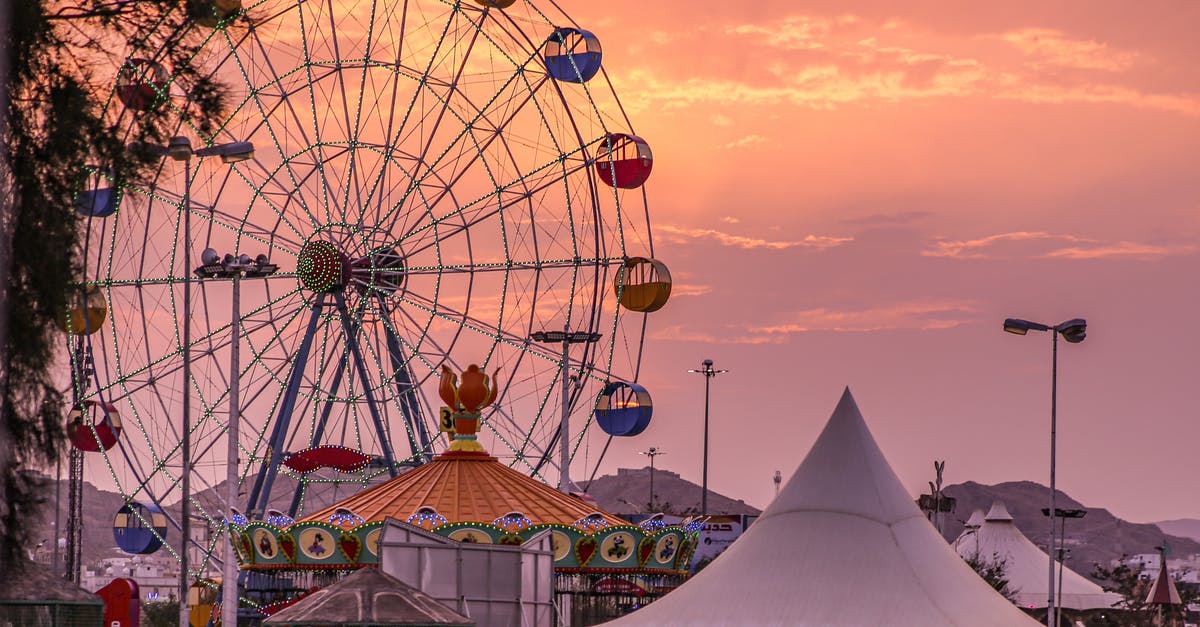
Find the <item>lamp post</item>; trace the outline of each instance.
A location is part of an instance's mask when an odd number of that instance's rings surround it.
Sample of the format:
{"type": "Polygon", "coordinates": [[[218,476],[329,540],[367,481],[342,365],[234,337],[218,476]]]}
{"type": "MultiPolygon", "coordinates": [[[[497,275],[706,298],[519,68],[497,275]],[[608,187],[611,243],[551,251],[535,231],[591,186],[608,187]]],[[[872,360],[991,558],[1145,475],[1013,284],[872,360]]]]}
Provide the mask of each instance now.
{"type": "Polygon", "coordinates": [[[569,428],[570,396],[568,357],[570,343],[595,343],[603,336],[599,333],[584,331],[569,331],[565,325],[563,331],[543,331],[533,332],[529,337],[534,341],[546,344],[562,343],[561,369],[562,387],[562,409],[559,435],[560,451],[560,490],[567,493],[578,489],[571,480],[569,474],[570,453],[569,428]]]}
{"type": "Polygon", "coordinates": [[[650,491],[649,510],[651,513],[654,509],[655,495],[654,486],[655,457],[666,453],[657,447],[651,447],[646,451],[639,452],[639,454],[648,456],[650,460],[650,491]]]}
{"type": "MultiPolygon", "coordinates": [[[[214,249],[206,247],[201,256],[202,265],[194,270],[194,274],[201,279],[228,278],[232,281],[231,354],[226,480],[226,508],[232,511],[237,500],[239,427],[240,419],[240,285],[242,277],[251,278],[265,277],[277,272],[278,266],[270,262],[266,255],[259,254],[253,261],[245,254],[237,256],[227,254],[222,260],[214,249]]],[[[237,625],[238,594],[237,564],[234,552],[234,540],[231,533],[223,553],[222,606],[222,625],[237,625]]],[[[225,529],[229,533],[228,521],[225,529]]]]}
{"type": "MultiPolygon", "coordinates": [[[[1059,544],[1057,548],[1058,568],[1057,596],[1058,600],[1055,616],[1056,623],[1061,623],[1062,595],[1062,585],[1065,556],[1065,523],[1067,518],[1077,519],[1082,518],[1087,514],[1087,510],[1083,509],[1055,509],[1055,517],[1060,519],[1059,544]]],[[[1050,508],[1042,508],[1042,512],[1044,516],[1050,516],[1050,508]]]]}
{"type": "Polygon", "coordinates": [[[247,160],[253,157],[254,148],[251,142],[231,142],[193,149],[187,136],[174,136],[164,145],[142,142],[132,142],[127,147],[128,152],[155,157],[167,157],[184,163],[185,172],[182,205],[184,223],[183,234],[185,254],[181,255],[183,263],[183,297],[184,321],[182,335],[183,384],[181,450],[182,461],[181,478],[181,546],[179,590],[179,619],[181,627],[189,625],[189,610],[187,598],[189,585],[189,570],[188,547],[190,540],[190,423],[191,367],[190,353],[191,337],[191,285],[187,266],[189,257],[186,252],[190,246],[190,214],[191,161],[193,157],[202,158],[212,156],[219,156],[223,163],[230,164],[247,160]]]}
{"type": "Polygon", "coordinates": [[[708,489],[708,461],[709,439],[709,413],[710,381],[717,375],[730,372],[724,369],[714,370],[712,359],[705,359],[702,363],[702,369],[691,369],[687,372],[702,374],[705,378],[705,401],[704,424],[702,485],[701,516],[708,513],[707,503],[708,489]]]}
{"type": "Polygon", "coordinates": [[[1055,506],[1056,476],[1056,416],[1057,394],[1057,343],[1060,333],[1068,343],[1080,343],[1086,338],[1086,320],[1079,318],[1070,319],[1054,326],[1013,318],[1009,318],[1004,321],[1004,331],[1019,335],[1025,335],[1031,330],[1052,332],[1052,383],[1050,439],[1050,500],[1048,512],[1050,520],[1049,531],[1048,554],[1052,557],[1049,561],[1047,621],[1048,627],[1056,627],[1055,602],[1055,583],[1053,555],[1056,531],[1054,523],[1058,510],[1055,506]]]}

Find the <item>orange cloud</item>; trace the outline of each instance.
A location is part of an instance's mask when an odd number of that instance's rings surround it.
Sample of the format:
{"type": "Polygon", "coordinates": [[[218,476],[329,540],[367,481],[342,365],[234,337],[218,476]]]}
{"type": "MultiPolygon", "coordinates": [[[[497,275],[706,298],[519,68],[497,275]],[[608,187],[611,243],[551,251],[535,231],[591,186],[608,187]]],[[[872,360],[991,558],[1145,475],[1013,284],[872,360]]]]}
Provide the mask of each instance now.
{"type": "MultiPolygon", "coordinates": [[[[937,36],[905,22],[870,23],[861,17],[791,16],[761,23],[742,23],[724,27],[722,32],[738,40],[746,59],[762,59],[757,65],[770,76],[768,81],[760,77],[690,75],[683,78],[667,78],[671,73],[644,66],[630,70],[619,82],[641,86],[638,92],[622,99],[634,111],[684,108],[704,105],[769,107],[788,104],[826,111],[857,102],[886,102],[953,97],[975,97],[1043,104],[1089,103],[1111,104],[1200,116],[1200,93],[1153,93],[1134,86],[1132,68],[1145,57],[1136,52],[1116,49],[1097,41],[1070,37],[1055,29],[1035,27],[956,39],[937,36]],[[1009,48],[982,46],[980,41],[1003,41],[1009,48]],[[1094,70],[1111,73],[1103,82],[1095,81],[1094,70]]],[[[694,45],[691,40],[680,39],[674,47],[694,45]]]]}
{"type": "Polygon", "coordinates": [[[1011,44],[1028,57],[1032,58],[1036,65],[1052,65],[1061,67],[1122,72],[1131,68],[1138,55],[1134,53],[1111,48],[1105,44],[1091,40],[1071,39],[1059,30],[1044,28],[1027,28],[1000,34],[1001,39],[1011,44]]]}

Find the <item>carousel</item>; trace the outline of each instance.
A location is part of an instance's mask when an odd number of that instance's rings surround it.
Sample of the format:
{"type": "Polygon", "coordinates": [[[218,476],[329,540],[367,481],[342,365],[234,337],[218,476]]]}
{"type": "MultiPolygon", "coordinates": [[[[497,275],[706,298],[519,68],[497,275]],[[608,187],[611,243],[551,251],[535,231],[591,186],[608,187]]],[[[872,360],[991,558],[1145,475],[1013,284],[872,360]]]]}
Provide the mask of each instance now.
{"type": "MultiPolygon", "coordinates": [[[[481,423],[481,410],[496,400],[496,383],[473,364],[458,377],[444,366],[439,393],[445,403],[441,428],[452,441],[446,451],[425,464],[295,521],[277,513],[253,522],[237,515],[229,523],[240,567],[261,584],[271,579],[275,586],[252,585],[247,588],[274,589],[273,598],[263,598],[265,612],[278,611],[302,594],[333,583],[353,570],[380,565],[380,538],[386,519],[394,519],[459,542],[518,545],[547,530],[553,540],[555,596],[569,605],[576,625],[638,607],[684,582],[703,522],[691,519],[679,525],[666,524],[660,514],[635,525],[599,508],[584,494],[562,492],[507,466],[488,453],[475,437],[481,423]]],[[[623,403],[639,423],[647,408],[623,403]]]]}

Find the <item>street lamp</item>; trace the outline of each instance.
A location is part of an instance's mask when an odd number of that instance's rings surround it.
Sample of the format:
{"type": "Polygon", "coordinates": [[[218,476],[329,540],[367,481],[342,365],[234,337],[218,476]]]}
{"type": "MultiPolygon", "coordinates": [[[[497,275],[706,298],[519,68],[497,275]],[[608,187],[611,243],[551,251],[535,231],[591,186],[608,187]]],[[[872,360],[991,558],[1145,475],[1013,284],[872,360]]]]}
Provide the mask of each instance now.
{"type": "MultiPolygon", "coordinates": [[[[183,306],[184,312],[182,361],[183,359],[183,392],[181,453],[182,457],[181,486],[182,497],[181,510],[181,565],[179,587],[179,610],[180,626],[187,625],[189,621],[189,609],[187,599],[189,587],[189,565],[187,545],[190,541],[190,426],[191,366],[190,354],[191,336],[191,291],[187,268],[189,255],[184,254],[183,306]]],[[[218,144],[193,150],[190,140],[185,136],[172,136],[166,145],[137,141],[127,145],[127,152],[149,157],[169,157],[173,160],[183,162],[185,167],[184,192],[181,204],[184,216],[184,246],[186,250],[190,245],[190,214],[191,161],[193,157],[201,158],[215,156],[220,157],[223,163],[232,164],[253,158],[254,147],[251,142],[242,141],[218,144]]]]}
{"type": "Polygon", "coordinates": [[[713,370],[713,362],[710,358],[702,361],[702,369],[691,369],[687,372],[702,374],[705,378],[705,401],[704,424],[703,453],[702,494],[700,515],[708,514],[707,502],[708,490],[709,409],[709,395],[711,379],[720,374],[729,372],[729,369],[713,370]]]}
{"type": "Polygon", "coordinates": [[[1009,318],[1004,321],[1003,329],[1007,332],[1019,335],[1026,335],[1030,330],[1041,331],[1052,331],[1052,383],[1050,445],[1050,505],[1046,512],[1050,519],[1050,530],[1048,548],[1048,554],[1052,557],[1049,561],[1047,621],[1048,627],[1056,627],[1055,605],[1055,582],[1053,552],[1056,545],[1054,521],[1059,510],[1055,507],[1056,475],[1056,416],[1057,394],[1057,341],[1060,333],[1068,343],[1080,343],[1086,338],[1086,321],[1081,318],[1074,318],[1053,326],[1015,318],[1009,318]]]}
{"type": "Polygon", "coordinates": [[[545,344],[562,343],[561,371],[562,385],[562,409],[559,434],[560,452],[560,482],[559,489],[564,492],[580,491],[572,482],[569,475],[570,450],[569,443],[569,427],[570,395],[568,369],[568,353],[569,345],[575,343],[595,343],[603,336],[599,333],[584,331],[570,331],[564,326],[564,331],[543,331],[533,332],[529,337],[534,341],[545,344]]]}
{"type": "Polygon", "coordinates": [[[650,490],[649,511],[653,513],[655,497],[654,486],[655,457],[666,453],[657,447],[651,447],[646,451],[642,451],[638,453],[650,457],[650,490]]]}
{"type": "MultiPolygon", "coordinates": [[[[1055,619],[1056,623],[1061,623],[1062,596],[1062,587],[1063,573],[1066,549],[1065,548],[1065,522],[1067,518],[1077,519],[1082,518],[1087,514],[1087,510],[1083,509],[1067,509],[1055,508],[1055,517],[1061,519],[1060,525],[1059,544],[1057,548],[1058,568],[1058,581],[1057,585],[1058,603],[1055,614],[1055,619]]],[[[1049,517],[1050,513],[1050,508],[1042,508],[1043,515],[1049,517]]]]}
{"type": "MultiPolygon", "coordinates": [[[[270,276],[278,270],[278,266],[270,262],[266,255],[260,254],[253,260],[246,254],[236,256],[228,254],[222,259],[214,249],[206,247],[201,256],[202,265],[194,269],[194,274],[201,279],[230,279],[232,283],[231,354],[227,456],[226,497],[227,508],[232,512],[237,499],[239,426],[240,418],[240,282],[241,277],[254,278],[270,276]]],[[[230,537],[224,548],[222,595],[222,625],[236,625],[239,595],[237,589],[238,576],[234,548],[234,540],[227,521],[226,530],[230,537]]]]}

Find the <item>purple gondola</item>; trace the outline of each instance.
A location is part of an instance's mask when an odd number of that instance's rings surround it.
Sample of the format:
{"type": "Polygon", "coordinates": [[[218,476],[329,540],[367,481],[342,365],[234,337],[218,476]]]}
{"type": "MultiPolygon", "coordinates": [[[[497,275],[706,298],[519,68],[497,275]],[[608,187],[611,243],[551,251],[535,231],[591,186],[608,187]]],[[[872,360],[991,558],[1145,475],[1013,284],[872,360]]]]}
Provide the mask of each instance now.
{"type": "Polygon", "coordinates": [[[592,78],[601,69],[602,52],[600,43],[597,37],[589,31],[567,27],[561,27],[552,32],[544,44],[543,57],[547,70],[552,77],[560,81],[582,83],[592,78]]]}
{"type": "Polygon", "coordinates": [[[150,554],[162,547],[167,532],[167,518],[162,509],[153,503],[145,504],[134,501],[129,501],[119,509],[113,524],[113,535],[121,550],[130,554],[150,554]]]}
{"type": "Polygon", "coordinates": [[[648,426],[652,416],[652,400],[647,390],[639,384],[616,381],[607,384],[598,398],[595,411],[597,422],[605,432],[611,435],[626,437],[638,435],[648,426]]]}

